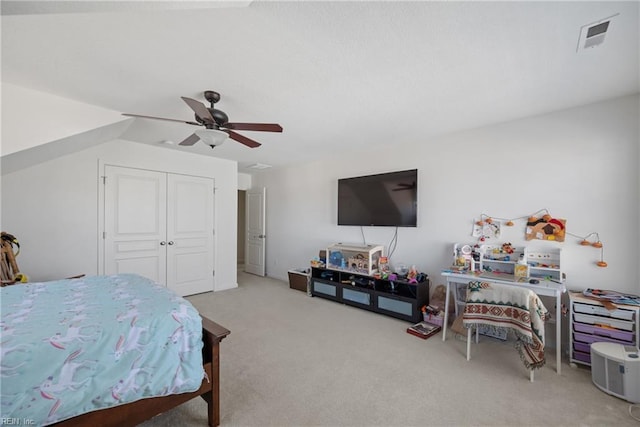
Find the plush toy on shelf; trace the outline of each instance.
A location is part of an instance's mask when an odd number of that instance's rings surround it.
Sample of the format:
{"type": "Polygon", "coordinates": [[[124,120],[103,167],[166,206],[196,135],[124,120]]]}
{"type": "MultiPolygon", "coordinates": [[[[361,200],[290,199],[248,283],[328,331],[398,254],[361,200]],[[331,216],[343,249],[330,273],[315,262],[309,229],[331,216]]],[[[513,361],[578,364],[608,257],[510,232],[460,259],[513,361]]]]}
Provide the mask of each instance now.
{"type": "Polygon", "coordinates": [[[417,283],[417,280],[418,272],[415,266],[416,265],[413,265],[407,274],[407,278],[410,284],[411,283],[417,283]]]}

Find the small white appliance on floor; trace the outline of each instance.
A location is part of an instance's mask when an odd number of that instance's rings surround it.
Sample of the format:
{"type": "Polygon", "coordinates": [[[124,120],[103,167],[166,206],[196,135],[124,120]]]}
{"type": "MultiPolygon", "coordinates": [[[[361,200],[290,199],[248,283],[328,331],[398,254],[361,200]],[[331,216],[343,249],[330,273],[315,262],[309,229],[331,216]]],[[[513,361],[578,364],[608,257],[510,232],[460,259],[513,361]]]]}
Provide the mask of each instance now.
{"type": "Polygon", "coordinates": [[[640,403],[640,360],[638,348],[615,343],[605,342],[595,342],[591,344],[591,359],[592,381],[598,388],[607,393],[626,400],[633,403],[640,403]]]}

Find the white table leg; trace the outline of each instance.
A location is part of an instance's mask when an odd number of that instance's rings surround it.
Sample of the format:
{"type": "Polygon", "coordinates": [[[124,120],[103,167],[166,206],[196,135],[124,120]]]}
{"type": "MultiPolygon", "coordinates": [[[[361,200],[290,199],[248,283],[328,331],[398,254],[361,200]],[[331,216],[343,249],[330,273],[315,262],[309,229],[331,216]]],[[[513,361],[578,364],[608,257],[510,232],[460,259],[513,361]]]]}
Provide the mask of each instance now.
{"type": "Polygon", "coordinates": [[[556,370],[558,375],[562,374],[561,373],[561,347],[562,343],[561,334],[561,321],[562,317],[561,298],[561,294],[562,293],[558,292],[556,298],[556,362],[557,366],[556,370]]]}
{"type": "Polygon", "coordinates": [[[449,297],[450,289],[450,282],[447,278],[446,285],[445,305],[444,308],[444,315],[442,331],[443,331],[442,338],[444,342],[446,339],[446,334],[448,323],[449,302],[450,296],[449,297]]]}

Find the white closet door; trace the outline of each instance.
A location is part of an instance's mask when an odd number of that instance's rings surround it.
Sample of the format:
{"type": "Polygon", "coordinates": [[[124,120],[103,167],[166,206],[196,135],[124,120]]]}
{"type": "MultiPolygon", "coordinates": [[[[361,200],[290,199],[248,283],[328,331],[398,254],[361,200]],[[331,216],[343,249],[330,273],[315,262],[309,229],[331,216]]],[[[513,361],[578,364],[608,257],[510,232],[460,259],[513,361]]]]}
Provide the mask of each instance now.
{"type": "Polygon", "coordinates": [[[130,273],[140,274],[168,287],[183,296],[214,290],[214,183],[212,179],[105,165],[105,215],[104,256],[105,274],[130,273]]]}
{"type": "Polygon", "coordinates": [[[166,273],[166,174],[158,172],[111,166],[105,166],[105,234],[104,238],[105,274],[130,273],[137,273],[160,283],[165,283],[166,273]]]}
{"type": "Polygon", "coordinates": [[[214,184],[212,179],[182,175],[168,174],[167,237],[167,286],[183,296],[198,293],[213,291],[214,287],[214,184]]]}

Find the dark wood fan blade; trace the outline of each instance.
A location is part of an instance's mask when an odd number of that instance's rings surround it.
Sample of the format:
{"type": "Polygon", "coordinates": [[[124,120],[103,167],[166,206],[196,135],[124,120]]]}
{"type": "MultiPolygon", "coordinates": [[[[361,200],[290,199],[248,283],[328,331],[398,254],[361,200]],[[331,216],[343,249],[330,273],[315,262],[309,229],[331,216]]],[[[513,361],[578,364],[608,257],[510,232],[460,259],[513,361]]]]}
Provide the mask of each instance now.
{"type": "Polygon", "coordinates": [[[222,126],[225,128],[236,130],[256,131],[275,132],[282,132],[283,128],[279,124],[267,123],[227,123],[222,126]]]}
{"type": "Polygon", "coordinates": [[[150,116],[134,114],[124,113],[122,113],[122,115],[131,117],[142,118],[160,120],[177,122],[182,123],[199,126],[202,126],[202,124],[196,122],[177,119],[166,118],[150,116]]]}
{"type": "Polygon", "coordinates": [[[392,189],[392,191],[397,191],[412,190],[416,189],[416,183],[414,182],[410,183],[412,184],[404,183],[398,183],[398,188],[392,189]]]}
{"type": "Polygon", "coordinates": [[[193,134],[191,135],[181,142],[180,141],[179,145],[187,146],[191,146],[193,145],[201,139],[195,134],[193,134]]]}
{"type": "Polygon", "coordinates": [[[199,101],[186,97],[181,97],[184,101],[195,113],[199,117],[204,121],[212,124],[216,124],[215,120],[205,105],[199,101]]]}
{"type": "Polygon", "coordinates": [[[239,142],[251,148],[256,148],[260,146],[261,146],[261,144],[251,139],[237,133],[233,131],[224,129],[223,131],[229,134],[231,138],[238,142],[239,142]]]}

